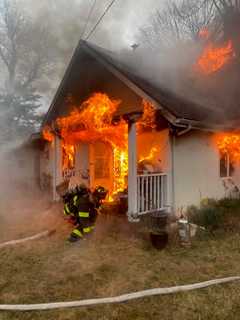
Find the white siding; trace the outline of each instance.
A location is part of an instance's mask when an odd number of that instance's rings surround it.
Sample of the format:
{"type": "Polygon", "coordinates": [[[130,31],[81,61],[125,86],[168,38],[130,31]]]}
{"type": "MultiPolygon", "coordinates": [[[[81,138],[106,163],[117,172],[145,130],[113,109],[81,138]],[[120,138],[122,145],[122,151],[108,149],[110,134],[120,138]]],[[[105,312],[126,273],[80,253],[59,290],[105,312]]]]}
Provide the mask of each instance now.
{"type": "Polygon", "coordinates": [[[40,185],[42,190],[48,189],[52,191],[53,175],[54,156],[53,143],[51,143],[47,142],[44,146],[43,150],[40,151],[40,185]]]}
{"type": "MultiPolygon", "coordinates": [[[[201,132],[191,132],[175,139],[174,152],[174,162],[175,200],[175,207],[178,211],[183,210],[188,206],[193,204],[198,206],[203,198],[213,198],[217,199],[228,196],[223,184],[223,180],[220,176],[220,171],[219,152],[214,138],[214,134],[201,132]]],[[[238,186],[240,182],[240,171],[237,167],[233,179],[233,180],[238,186]]]]}

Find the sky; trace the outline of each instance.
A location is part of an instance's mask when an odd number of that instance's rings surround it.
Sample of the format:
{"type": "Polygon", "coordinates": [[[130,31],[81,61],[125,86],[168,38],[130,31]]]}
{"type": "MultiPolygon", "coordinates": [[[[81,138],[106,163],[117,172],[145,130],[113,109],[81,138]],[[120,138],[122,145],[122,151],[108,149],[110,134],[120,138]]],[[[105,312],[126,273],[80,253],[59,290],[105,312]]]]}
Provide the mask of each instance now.
{"type": "MultiPolygon", "coordinates": [[[[101,46],[112,50],[116,50],[128,47],[135,42],[135,36],[138,30],[155,10],[161,8],[167,0],[116,0],[116,1],[99,26],[96,31],[89,40],[101,46]]],[[[81,33],[80,30],[85,23],[88,14],[94,0],[72,0],[68,1],[64,0],[43,0],[39,1],[33,0],[16,0],[19,2],[23,2],[30,14],[34,17],[46,14],[55,13],[52,17],[52,23],[56,19],[58,25],[67,22],[68,28],[72,21],[79,23],[79,34],[81,33]],[[74,6],[69,3],[75,2],[74,6]]],[[[112,0],[97,0],[86,34],[91,30],[100,16],[111,1],[112,0]]]]}
{"type": "MultiPolygon", "coordinates": [[[[47,25],[47,30],[56,36],[56,55],[62,64],[54,69],[54,73],[55,79],[48,83],[48,89],[41,89],[42,99],[42,107],[41,109],[45,111],[48,107],[54,95],[68,65],[79,40],[90,10],[94,2],[94,0],[16,0],[19,5],[23,8],[32,19],[36,19],[43,26],[47,25]]],[[[131,49],[131,45],[138,43],[137,36],[139,29],[145,25],[152,14],[161,9],[168,0],[116,0],[92,36],[89,41],[99,46],[116,52],[125,49],[131,49]]],[[[86,31],[85,36],[89,33],[112,0],[96,0],[96,4],[86,31]]]]}
{"type": "MultiPolygon", "coordinates": [[[[110,34],[108,39],[109,43],[105,43],[105,47],[107,44],[112,50],[130,46],[135,42],[135,37],[140,27],[147,22],[145,22],[151,14],[155,12],[155,10],[163,5],[164,0],[134,0],[124,0],[124,6],[120,0],[116,0],[116,1],[111,10],[105,18],[101,26],[96,32],[90,40],[94,42],[100,44],[105,42],[103,37],[104,33],[109,32],[110,34]]],[[[106,4],[109,1],[105,1],[106,4]]]]}
{"type": "MultiPolygon", "coordinates": [[[[49,94],[44,95],[43,106],[44,104],[44,110],[51,100],[71,58],[73,51],[77,45],[84,27],[90,10],[95,0],[43,0],[39,1],[35,0],[16,0],[19,5],[23,8],[32,19],[37,19],[42,26],[47,24],[48,31],[56,36],[56,53],[60,58],[62,66],[56,70],[56,81],[52,81],[49,90],[49,94]]],[[[131,47],[136,41],[136,35],[141,27],[145,24],[150,15],[163,6],[166,0],[117,0],[102,21],[92,36],[89,41],[108,50],[117,51],[131,47]]],[[[96,0],[96,4],[86,31],[85,36],[90,32],[105,9],[111,2],[111,0],[96,0]]]]}

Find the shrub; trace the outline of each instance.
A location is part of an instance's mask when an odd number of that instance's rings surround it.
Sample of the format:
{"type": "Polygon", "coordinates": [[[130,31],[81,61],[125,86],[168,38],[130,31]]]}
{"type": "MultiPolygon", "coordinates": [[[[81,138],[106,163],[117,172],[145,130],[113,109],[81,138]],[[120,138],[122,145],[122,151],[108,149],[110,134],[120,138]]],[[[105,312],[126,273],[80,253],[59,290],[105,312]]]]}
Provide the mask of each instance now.
{"type": "Polygon", "coordinates": [[[217,206],[217,200],[210,198],[205,198],[201,200],[200,207],[202,208],[209,207],[213,207],[217,206]]]}
{"type": "Polygon", "coordinates": [[[218,202],[216,200],[212,199],[205,199],[205,200],[201,202],[200,208],[199,208],[195,206],[190,206],[187,211],[187,214],[190,222],[206,228],[207,229],[211,231],[215,230],[221,227],[224,222],[225,212],[225,211],[222,207],[218,206],[218,202]]]}
{"type": "Polygon", "coordinates": [[[202,226],[211,231],[218,229],[230,229],[234,226],[235,229],[240,227],[240,199],[234,199],[224,198],[218,201],[211,199],[204,199],[202,200],[199,208],[195,206],[190,206],[187,210],[187,214],[189,221],[198,225],[202,226]]]}
{"type": "Polygon", "coordinates": [[[222,199],[217,202],[217,206],[221,207],[227,210],[232,209],[237,209],[239,208],[240,210],[240,199],[234,199],[224,198],[222,199]]]}

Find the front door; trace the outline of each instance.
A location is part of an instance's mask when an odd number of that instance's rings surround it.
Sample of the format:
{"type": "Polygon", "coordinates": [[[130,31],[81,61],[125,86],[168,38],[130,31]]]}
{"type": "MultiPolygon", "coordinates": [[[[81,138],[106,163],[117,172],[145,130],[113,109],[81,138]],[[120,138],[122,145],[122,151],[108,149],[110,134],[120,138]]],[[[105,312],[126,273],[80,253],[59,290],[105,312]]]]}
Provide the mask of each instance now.
{"type": "Polygon", "coordinates": [[[104,187],[111,192],[113,188],[113,158],[112,149],[110,145],[106,143],[102,142],[97,142],[90,145],[90,184],[91,188],[95,188],[97,186],[102,186],[104,187]]]}

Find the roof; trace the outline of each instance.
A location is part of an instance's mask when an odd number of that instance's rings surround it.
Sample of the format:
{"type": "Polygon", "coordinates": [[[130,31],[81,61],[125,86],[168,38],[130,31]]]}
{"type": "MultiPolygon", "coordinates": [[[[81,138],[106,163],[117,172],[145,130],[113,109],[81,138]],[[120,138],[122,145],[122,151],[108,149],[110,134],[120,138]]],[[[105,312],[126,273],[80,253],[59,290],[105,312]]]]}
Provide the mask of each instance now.
{"type": "MultiPolygon", "coordinates": [[[[226,119],[226,109],[219,107],[220,108],[213,107],[207,104],[201,104],[188,100],[184,97],[164,87],[161,87],[157,81],[141,77],[134,72],[133,68],[120,60],[118,55],[85,41],[80,41],[57,92],[48,112],[44,120],[43,125],[53,118],[53,115],[59,107],[59,103],[64,89],[68,86],[68,82],[72,74],[76,69],[81,68],[80,56],[85,54],[93,58],[134,92],[138,96],[152,101],[166,119],[174,125],[180,125],[184,126],[191,125],[193,128],[212,129],[220,130],[225,129],[233,129],[237,127],[240,122],[240,114],[238,118],[232,109],[230,119],[226,119]]],[[[130,106],[123,106],[119,111],[120,115],[133,111],[130,106]]]]}

